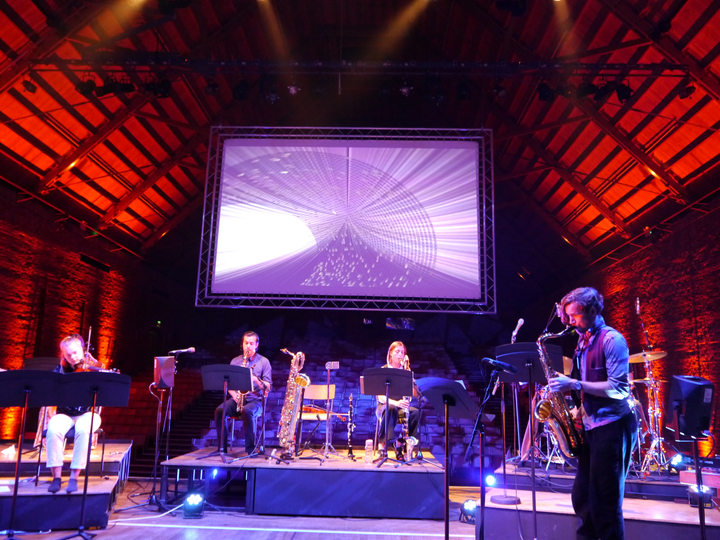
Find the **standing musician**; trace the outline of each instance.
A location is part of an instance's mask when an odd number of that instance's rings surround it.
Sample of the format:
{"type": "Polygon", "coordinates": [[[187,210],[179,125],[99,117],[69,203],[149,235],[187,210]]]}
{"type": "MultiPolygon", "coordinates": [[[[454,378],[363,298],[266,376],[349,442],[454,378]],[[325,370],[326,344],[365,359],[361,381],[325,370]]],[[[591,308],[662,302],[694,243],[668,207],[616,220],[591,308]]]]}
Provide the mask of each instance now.
{"type": "MultiPolygon", "coordinates": [[[[408,426],[409,436],[414,437],[418,428],[420,413],[417,407],[411,407],[411,397],[407,396],[401,400],[390,399],[389,407],[387,408],[389,416],[389,425],[391,430],[398,423],[400,411],[402,410],[403,415],[408,415],[408,426]]],[[[387,363],[381,367],[386,368],[404,369],[409,370],[409,363],[406,356],[406,350],[404,344],[397,340],[390,345],[387,355],[387,363]]],[[[386,410],[385,401],[385,395],[377,395],[378,405],[377,415],[380,420],[378,436],[378,447],[380,451],[385,450],[385,414],[386,410]]]]}
{"type": "MultiPolygon", "coordinates": [[[[66,491],[71,493],[78,490],[77,481],[80,471],[87,466],[87,453],[90,436],[91,415],[95,414],[92,421],[93,429],[97,429],[101,423],[100,415],[91,412],[91,407],[57,407],[57,412],[49,421],[47,431],[47,466],[51,471],[53,480],[47,491],[54,493],[60,491],[65,436],[70,429],[75,427],[75,434],[72,458],[70,468],[71,472],[66,491]]],[[[88,365],[95,367],[100,365],[85,348],[83,337],[78,334],[72,334],[62,340],[60,344],[61,354],[60,364],[52,371],[60,373],[70,373],[83,370],[88,365]]]]}
{"type": "Polygon", "coordinates": [[[592,288],[584,287],[573,290],[564,297],[558,307],[558,314],[564,323],[572,325],[580,336],[575,353],[574,367],[571,377],[560,375],[548,382],[552,392],[578,391],[582,393],[582,408],[580,412],[584,429],[577,473],[572,492],[573,509],[582,520],[576,534],[577,540],[622,540],[624,536],[624,523],[622,509],[624,486],[637,433],[637,422],[629,403],[629,351],[624,337],[616,330],[606,325],[601,313],[603,306],[603,296],[592,288]]]}
{"type": "Polygon", "coordinates": [[[224,406],[225,416],[241,416],[245,435],[245,449],[247,453],[251,453],[255,447],[256,426],[255,421],[262,413],[262,399],[272,388],[272,371],[269,359],[256,353],[259,343],[259,337],[257,333],[248,330],[243,336],[242,344],[243,354],[232,359],[230,364],[250,368],[253,390],[243,394],[239,391],[229,390],[231,398],[215,409],[215,423],[218,434],[218,451],[227,453],[227,430],[224,430],[225,440],[220,442],[220,434],[224,406]]]}

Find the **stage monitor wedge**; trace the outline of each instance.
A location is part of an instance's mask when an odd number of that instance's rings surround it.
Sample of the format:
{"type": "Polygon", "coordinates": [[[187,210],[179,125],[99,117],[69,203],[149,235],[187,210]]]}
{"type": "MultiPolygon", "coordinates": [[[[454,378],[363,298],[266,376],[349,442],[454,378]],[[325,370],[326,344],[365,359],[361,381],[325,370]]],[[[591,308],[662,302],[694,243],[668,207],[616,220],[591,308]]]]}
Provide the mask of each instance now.
{"type": "Polygon", "coordinates": [[[492,132],[486,129],[458,130],[425,129],[212,127],[211,131],[196,305],[204,307],[266,307],[486,313],[496,313],[492,132]]]}

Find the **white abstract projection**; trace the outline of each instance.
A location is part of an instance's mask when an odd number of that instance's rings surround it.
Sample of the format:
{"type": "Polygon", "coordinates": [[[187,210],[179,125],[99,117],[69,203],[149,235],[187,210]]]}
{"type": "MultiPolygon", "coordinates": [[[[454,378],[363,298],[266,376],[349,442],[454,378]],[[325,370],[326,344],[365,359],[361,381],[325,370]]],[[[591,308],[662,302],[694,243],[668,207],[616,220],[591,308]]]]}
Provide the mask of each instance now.
{"type": "Polygon", "coordinates": [[[323,146],[305,141],[294,146],[272,146],[266,141],[230,141],[225,147],[213,292],[233,294],[322,294],[446,298],[478,297],[479,291],[477,188],[477,147],[474,143],[406,142],[379,147],[377,140],[370,144],[320,141],[323,146]]]}

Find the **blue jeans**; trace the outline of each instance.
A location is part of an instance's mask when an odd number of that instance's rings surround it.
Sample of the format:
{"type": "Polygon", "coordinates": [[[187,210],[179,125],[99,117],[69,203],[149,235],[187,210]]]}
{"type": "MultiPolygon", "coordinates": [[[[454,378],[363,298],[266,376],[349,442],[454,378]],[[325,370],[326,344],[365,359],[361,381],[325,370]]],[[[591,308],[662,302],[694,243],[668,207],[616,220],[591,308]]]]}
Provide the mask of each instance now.
{"type": "Polygon", "coordinates": [[[576,540],[624,540],[624,523],[622,509],[625,482],[637,434],[637,420],[632,412],[618,420],[585,432],[578,465],[578,469],[572,492],[572,501],[575,512],[581,519],[581,524],[577,530],[576,540]]]}
{"type": "MultiPolygon", "coordinates": [[[[261,416],[262,412],[262,400],[253,400],[245,403],[243,407],[241,416],[243,424],[243,429],[245,437],[245,449],[247,453],[251,453],[255,449],[256,435],[256,424],[255,419],[261,416]]],[[[220,445],[220,434],[222,419],[223,405],[216,407],[215,416],[215,422],[218,438],[218,443],[219,449],[227,449],[228,430],[225,427],[224,434],[224,440],[220,445]]],[[[224,403],[225,412],[225,416],[238,416],[237,403],[231,398],[224,403]]]]}

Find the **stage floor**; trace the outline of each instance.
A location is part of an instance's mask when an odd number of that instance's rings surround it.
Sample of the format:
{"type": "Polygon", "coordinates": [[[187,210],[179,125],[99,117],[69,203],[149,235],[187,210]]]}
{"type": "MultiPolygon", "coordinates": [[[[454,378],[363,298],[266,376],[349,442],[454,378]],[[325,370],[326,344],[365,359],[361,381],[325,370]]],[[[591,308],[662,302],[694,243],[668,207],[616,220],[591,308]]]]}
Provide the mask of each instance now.
{"type": "MultiPolygon", "coordinates": [[[[213,535],[242,535],[243,540],[338,540],[394,539],[433,540],[444,537],[444,523],[440,520],[373,519],[247,515],[239,511],[219,510],[208,507],[201,519],[182,519],[182,510],[178,503],[173,507],[174,513],[159,514],[152,505],[124,512],[111,514],[107,529],[96,531],[98,540],[135,540],[139,538],[152,538],[156,540],[195,540],[213,535]]],[[[653,540],[677,538],[678,526],[685,527],[681,538],[700,538],[696,509],[684,504],[634,499],[625,501],[625,515],[628,540],[653,536],[653,540]]],[[[491,496],[504,493],[502,489],[494,488],[488,491],[487,540],[499,538],[513,540],[520,537],[518,531],[522,531],[524,539],[534,537],[531,518],[532,498],[530,492],[520,491],[521,505],[505,507],[488,502],[491,496]]],[[[567,494],[537,492],[537,505],[539,516],[539,539],[560,540],[574,538],[573,529],[576,522],[567,494]],[[568,531],[563,522],[571,526],[568,531]]],[[[459,522],[460,507],[465,500],[479,497],[479,488],[453,486],[450,490],[450,539],[475,539],[475,525],[459,522]]],[[[151,487],[151,482],[131,480],[116,502],[116,510],[141,502],[151,487]]],[[[713,540],[720,538],[720,511],[713,509],[706,512],[708,525],[707,538],[713,540]]],[[[48,533],[22,535],[24,540],[57,540],[67,535],[67,531],[53,531],[48,533]]],[[[217,497],[222,494],[222,489],[218,489],[217,497]]],[[[508,490],[508,494],[515,494],[515,490],[508,490]]]]}

